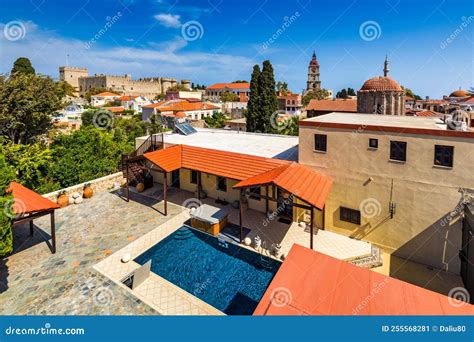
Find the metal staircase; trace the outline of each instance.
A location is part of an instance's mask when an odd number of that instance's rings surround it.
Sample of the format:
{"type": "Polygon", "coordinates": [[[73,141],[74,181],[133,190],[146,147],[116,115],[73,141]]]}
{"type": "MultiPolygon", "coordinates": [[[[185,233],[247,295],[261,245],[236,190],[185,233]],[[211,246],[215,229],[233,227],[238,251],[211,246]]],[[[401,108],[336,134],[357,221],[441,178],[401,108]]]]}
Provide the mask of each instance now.
{"type": "Polygon", "coordinates": [[[164,145],[164,138],[162,133],[160,134],[152,134],[137,148],[132,153],[128,154],[123,154],[120,163],[119,168],[122,172],[129,185],[135,186],[138,183],[145,181],[145,174],[147,173],[146,164],[146,160],[143,155],[148,152],[151,152],[156,150],[163,149],[164,145]]]}

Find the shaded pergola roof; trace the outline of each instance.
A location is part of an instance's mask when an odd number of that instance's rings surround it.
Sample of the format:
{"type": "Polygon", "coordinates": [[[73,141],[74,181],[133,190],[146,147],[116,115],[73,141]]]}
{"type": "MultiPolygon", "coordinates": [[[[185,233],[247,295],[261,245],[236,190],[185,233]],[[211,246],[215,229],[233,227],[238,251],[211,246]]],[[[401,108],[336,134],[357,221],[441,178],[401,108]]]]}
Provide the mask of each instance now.
{"type": "Polygon", "coordinates": [[[14,201],[13,209],[16,215],[21,215],[28,214],[54,209],[58,209],[59,205],[55,203],[35,192],[16,182],[12,182],[7,190],[7,193],[11,193],[13,195],[14,201]]]}
{"type": "Polygon", "coordinates": [[[298,163],[270,158],[261,157],[238,153],[217,150],[184,145],[177,145],[145,154],[145,158],[166,172],[170,172],[182,168],[204,172],[241,181],[233,187],[240,188],[273,184],[289,192],[318,209],[322,210],[332,185],[332,179],[322,175],[313,170],[298,163]]]}
{"type": "Polygon", "coordinates": [[[474,306],[470,304],[457,302],[448,297],[394,278],[363,268],[312,250],[299,245],[294,244],[288,255],[266,291],[253,315],[474,315],[474,306]]]}

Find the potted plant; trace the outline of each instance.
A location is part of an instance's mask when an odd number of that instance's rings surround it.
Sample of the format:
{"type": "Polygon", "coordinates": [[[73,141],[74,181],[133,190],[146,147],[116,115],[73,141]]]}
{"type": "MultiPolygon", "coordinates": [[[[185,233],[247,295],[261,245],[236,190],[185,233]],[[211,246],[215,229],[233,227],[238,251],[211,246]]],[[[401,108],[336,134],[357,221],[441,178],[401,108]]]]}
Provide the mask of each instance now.
{"type": "Polygon", "coordinates": [[[64,207],[68,206],[69,202],[69,199],[64,190],[63,190],[58,193],[57,202],[57,203],[61,208],[64,207]]]}
{"type": "Polygon", "coordinates": [[[83,197],[87,199],[87,198],[91,198],[93,195],[93,190],[90,183],[86,183],[84,186],[83,191],[83,197]]]}

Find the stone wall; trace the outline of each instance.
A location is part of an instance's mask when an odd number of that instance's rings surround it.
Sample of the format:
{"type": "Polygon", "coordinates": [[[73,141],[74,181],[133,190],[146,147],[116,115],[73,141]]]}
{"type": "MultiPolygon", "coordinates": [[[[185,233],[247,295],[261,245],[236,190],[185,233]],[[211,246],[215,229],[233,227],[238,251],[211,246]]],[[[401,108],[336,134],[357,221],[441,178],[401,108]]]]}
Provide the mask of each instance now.
{"type": "Polygon", "coordinates": [[[65,191],[66,195],[69,196],[75,192],[79,192],[81,195],[85,184],[90,183],[91,186],[95,194],[99,192],[110,191],[108,190],[119,188],[121,184],[125,181],[122,172],[119,172],[109,175],[83,183],[76,185],[43,195],[43,196],[55,202],[60,192],[65,191]]]}

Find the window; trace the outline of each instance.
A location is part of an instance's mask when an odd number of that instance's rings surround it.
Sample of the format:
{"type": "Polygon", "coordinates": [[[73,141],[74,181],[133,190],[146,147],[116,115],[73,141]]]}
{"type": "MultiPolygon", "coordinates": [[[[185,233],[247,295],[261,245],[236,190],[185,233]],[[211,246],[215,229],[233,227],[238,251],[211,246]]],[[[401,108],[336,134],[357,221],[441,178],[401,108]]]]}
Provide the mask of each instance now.
{"type": "Polygon", "coordinates": [[[314,137],[314,141],[315,144],[314,149],[317,151],[321,151],[326,152],[327,150],[327,135],[315,134],[314,137]]]}
{"type": "Polygon", "coordinates": [[[370,138],[369,141],[369,148],[373,149],[377,149],[378,147],[378,139],[372,138],[370,138]]]}
{"type": "Polygon", "coordinates": [[[261,187],[259,186],[257,187],[255,187],[249,188],[249,192],[250,198],[257,200],[260,200],[261,198],[261,187]]]}
{"type": "Polygon", "coordinates": [[[360,225],[361,221],[361,214],[359,210],[356,210],[343,207],[340,207],[340,220],[342,221],[349,222],[355,224],[360,225]]]}
{"type": "Polygon", "coordinates": [[[217,190],[225,192],[227,191],[227,179],[224,177],[217,177],[217,190]]]}
{"type": "Polygon", "coordinates": [[[191,178],[190,183],[193,184],[197,184],[198,180],[198,175],[197,171],[193,170],[191,170],[191,178]]]}
{"type": "Polygon", "coordinates": [[[407,144],[406,142],[396,141],[391,141],[390,144],[390,159],[393,160],[402,161],[406,161],[406,150],[407,144]]]}
{"type": "Polygon", "coordinates": [[[452,167],[453,163],[454,147],[452,146],[439,145],[435,145],[434,160],[434,164],[439,166],[452,167]]]}

